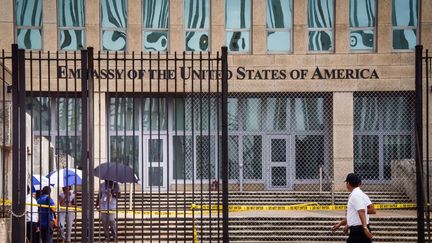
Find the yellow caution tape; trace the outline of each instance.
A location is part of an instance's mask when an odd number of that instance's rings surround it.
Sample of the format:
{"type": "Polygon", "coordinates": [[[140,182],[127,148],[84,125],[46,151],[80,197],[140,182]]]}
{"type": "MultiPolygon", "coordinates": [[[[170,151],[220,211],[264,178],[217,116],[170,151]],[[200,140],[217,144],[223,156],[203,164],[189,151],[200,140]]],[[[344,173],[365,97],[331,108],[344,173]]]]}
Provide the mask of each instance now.
{"type": "MultiPolygon", "coordinates": [[[[309,203],[291,205],[229,205],[228,208],[230,212],[250,211],[287,211],[306,210],[310,211],[315,210],[347,210],[347,205],[320,205],[316,202],[311,202],[309,203]]],[[[194,211],[207,214],[213,211],[219,211],[223,209],[223,205],[205,205],[191,204],[189,211],[152,211],[130,210],[96,210],[101,213],[117,213],[145,215],[159,216],[160,215],[165,216],[188,215],[192,215],[194,211]]],[[[403,204],[374,204],[375,209],[413,209],[417,207],[417,204],[408,203],[403,204]]],[[[26,203],[27,206],[33,206],[45,208],[60,209],[80,212],[83,210],[79,207],[50,206],[42,204],[30,204],[26,203]]],[[[0,204],[4,203],[6,205],[12,205],[12,200],[0,199],[0,204]]]]}
{"type": "MultiPolygon", "coordinates": [[[[253,205],[243,205],[245,206],[237,205],[231,205],[228,207],[230,212],[247,211],[275,211],[310,210],[346,210],[348,206],[344,205],[320,205],[314,201],[313,203],[309,203],[292,205],[280,205],[282,206],[260,205],[257,206],[253,205]]],[[[416,204],[410,204],[374,204],[375,209],[410,209],[418,207],[416,204]]],[[[215,211],[222,210],[222,205],[211,205],[213,206],[206,205],[197,205],[193,208],[196,210],[204,209],[202,210],[215,211]]]]}

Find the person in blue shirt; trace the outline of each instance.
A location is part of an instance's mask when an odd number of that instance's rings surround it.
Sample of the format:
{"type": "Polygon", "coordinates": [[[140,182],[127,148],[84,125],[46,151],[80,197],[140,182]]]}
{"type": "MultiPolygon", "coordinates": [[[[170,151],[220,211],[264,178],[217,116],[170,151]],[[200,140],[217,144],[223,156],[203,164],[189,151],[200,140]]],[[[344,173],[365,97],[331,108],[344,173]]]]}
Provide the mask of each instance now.
{"type": "MultiPolygon", "coordinates": [[[[54,227],[54,220],[55,216],[53,210],[54,208],[43,207],[39,207],[39,217],[40,223],[41,237],[42,243],[52,243],[54,227]]],[[[54,202],[50,196],[50,194],[51,190],[49,186],[45,186],[42,190],[42,194],[38,200],[37,199],[38,204],[50,206],[55,206],[54,202]]]]}

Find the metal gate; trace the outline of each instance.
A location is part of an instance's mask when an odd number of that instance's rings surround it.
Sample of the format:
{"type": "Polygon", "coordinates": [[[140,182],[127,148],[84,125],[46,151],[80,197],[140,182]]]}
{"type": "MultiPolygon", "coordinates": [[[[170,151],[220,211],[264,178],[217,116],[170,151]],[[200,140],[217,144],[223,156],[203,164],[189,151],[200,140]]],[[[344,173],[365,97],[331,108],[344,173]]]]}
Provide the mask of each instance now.
{"type": "Polygon", "coordinates": [[[423,51],[423,46],[419,45],[416,48],[416,87],[416,119],[417,153],[416,159],[417,211],[418,242],[431,242],[431,235],[430,214],[431,208],[430,204],[432,196],[430,192],[431,186],[430,172],[431,168],[430,159],[430,122],[429,117],[431,113],[430,110],[430,83],[432,75],[432,58],[429,54],[428,50],[423,51]]]}
{"type": "MultiPolygon", "coordinates": [[[[28,217],[37,215],[50,227],[49,223],[54,215],[60,222],[53,234],[54,240],[66,239],[75,242],[101,242],[109,238],[118,242],[170,241],[193,242],[228,242],[228,185],[227,122],[227,48],[214,55],[207,53],[142,53],[94,52],[92,48],[76,52],[25,52],[13,44],[11,57],[2,54],[3,67],[8,60],[12,62],[13,153],[12,200],[12,242],[24,242],[24,237],[33,238],[31,233],[24,234],[26,203],[47,204],[37,214],[38,208],[27,205],[28,217]],[[26,186],[37,196],[36,201],[27,196],[26,186]],[[102,174],[102,166],[108,166],[109,175],[102,174]],[[132,180],[127,172],[133,171],[132,180]]],[[[7,97],[3,88],[3,107],[7,97]]],[[[33,226],[27,222],[27,228],[31,231],[33,226]]]]}

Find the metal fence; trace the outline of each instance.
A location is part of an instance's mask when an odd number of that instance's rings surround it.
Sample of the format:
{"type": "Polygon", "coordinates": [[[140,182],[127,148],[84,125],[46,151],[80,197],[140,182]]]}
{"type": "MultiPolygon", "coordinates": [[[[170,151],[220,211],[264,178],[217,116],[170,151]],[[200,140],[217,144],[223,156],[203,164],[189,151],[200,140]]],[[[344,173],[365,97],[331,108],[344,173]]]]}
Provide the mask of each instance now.
{"type": "Polygon", "coordinates": [[[227,148],[223,141],[227,139],[226,124],[222,115],[226,109],[227,79],[226,48],[216,55],[189,53],[172,54],[99,52],[94,54],[92,48],[77,52],[24,52],[13,45],[12,55],[2,53],[2,79],[6,80],[6,67],[12,67],[12,100],[14,111],[10,112],[11,95],[4,87],[10,87],[11,82],[3,85],[2,94],[3,130],[13,131],[13,163],[8,162],[3,151],[10,146],[8,132],[2,132],[2,195],[3,201],[2,216],[7,217],[9,198],[13,201],[12,236],[13,242],[23,242],[25,237],[32,242],[38,237],[50,237],[48,221],[54,216],[60,221],[52,236],[57,241],[64,239],[75,242],[100,242],[111,239],[117,242],[137,241],[156,242],[164,241],[185,242],[200,241],[227,242],[228,232],[228,191],[226,174],[227,168],[224,158],[227,148]],[[42,233],[33,235],[29,233],[37,227],[29,223],[32,219],[40,222],[42,233]],[[13,175],[9,177],[5,171],[13,164],[13,175]],[[12,124],[7,122],[6,113],[14,115],[12,124]],[[102,169],[108,165],[108,176],[102,169]],[[191,112],[187,112],[190,106],[195,107],[191,112]],[[26,224],[28,232],[23,234],[26,224]],[[9,130],[9,124],[14,126],[9,130]]]}
{"type": "MultiPolygon", "coordinates": [[[[351,161],[336,164],[335,151],[335,112],[334,94],[330,92],[289,92],[255,93],[241,91],[228,93],[226,49],[221,54],[187,53],[182,54],[94,52],[92,48],[78,52],[25,52],[14,47],[12,53],[2,52],[0,76],[2,80],[0,115],[1,174],[2,218],[12,221],[11,231],[14,242],[20,242],[26,237],[34,240],[30,233],[23,234],[25,226],[31,231],[34,227],[28,223],[36,214],[41,221],[52,215],[47,207],[31,207],[26,204],[54,204],[53,211],[62,221],[53,236],[56,241],[67,235],[70,228],[72,242],[101,242],[110,237],[117,242],[143,241],[202,242],[243,242],[342,241],[347,237],[340,231],[331,234],[329,227],[345,215],[339,207],[346,204],[349,193],[336,187],[344,182],[335,179],[340,170],[353,171],[363,178],[362,188],[376,205],[389,208],[402,207],[402,211],[387,211],[391,218],[378,215],[371,218],[376,241],[398,240],[408,242],[423,239],[426,221],[426,238],[430,236],[429,191],[429,114],[416,114],[422,104],[421,94],[425,94],[424,109],[429,112],[429,93],[418,88],[417,93],[410,91],[384,91],[352,92],[352,103],[346,107],[352,110],[352,140],[351,161]],[[128,174],[118,169],[125,164],[134,174],[130,180],[139,182],[111,183],[128,174]],[[114,163],[114,174],[107,178],[95,167],[114,163]],[[110,223],[109,214],[115,218],[116,235],[104,230],[104,223],[110,223]],[[424,134],[426,143],[422,146],[417,134],[424,134]],[[32,201],[26,187],[39,198],[32,201]],[[10,200],[14,201],[12,208],[13,216],[9,215],[10,200]],[[421,158],[423,146],[425,150],[425,164],[421,158]],[[68,184],[72,187],[73,201],[69,193],[68,184]],[[100,204],[114,200],[106,208],[100,204]],[[412,205],[417,202],[417,218],[412,205]],[[425,180],[424,185],[414,182],[425,180]],[[40,195],[43,186],[48,188],[40,195]]],[[[426,51],[425,57],[417,58],[421,67],[417,81],[428,88],[431,75],[431,59],[426,51]]]]}

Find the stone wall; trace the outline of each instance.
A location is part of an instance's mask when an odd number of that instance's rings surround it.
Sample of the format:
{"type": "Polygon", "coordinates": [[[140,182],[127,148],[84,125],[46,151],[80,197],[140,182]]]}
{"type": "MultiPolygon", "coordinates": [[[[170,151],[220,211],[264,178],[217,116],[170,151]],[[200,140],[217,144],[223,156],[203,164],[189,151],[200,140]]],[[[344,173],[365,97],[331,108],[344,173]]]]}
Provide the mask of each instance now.
{"type": "MultiPolygon", "coordinates": [[[[416,202],[416,171],[415,160],[411,159],[404,160],[396,160],[391,162],[392,180],[392,186],[395,191],[402,191],[414,202],[416,202]]],[[[426,170],[427,166],[425,160],[424,165],[424,171],[423,169],[424,177],[424,182],[425,198],[426,196],[426,170]]],[[[430,184],[432,181],[432,162],[429,166],[430,173],[429,178],[430,184]]],[[[432,193],[430,196],[430,201],[432,201],[432,193]]]]}

